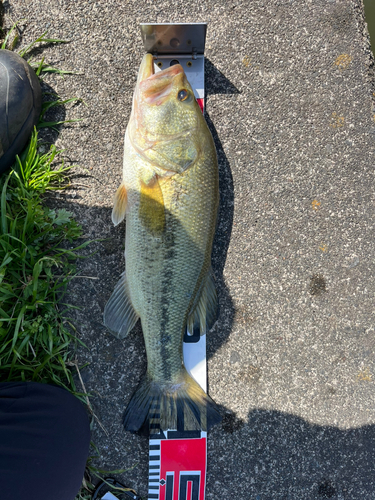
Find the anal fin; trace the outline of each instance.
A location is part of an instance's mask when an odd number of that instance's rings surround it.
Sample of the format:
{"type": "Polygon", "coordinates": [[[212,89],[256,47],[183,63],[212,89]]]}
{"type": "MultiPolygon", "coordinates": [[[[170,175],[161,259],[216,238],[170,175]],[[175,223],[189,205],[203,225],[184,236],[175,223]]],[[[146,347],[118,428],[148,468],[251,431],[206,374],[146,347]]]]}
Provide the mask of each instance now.
{"type": "Polygon", "coordinates": [[[194,330],[200,329],[200,335],[204,335],[214,324],[217,318],[217,310],[218,306],[217,301],[217,297],[212,268],[210,268],[205,281],[204,280],[198,293],[198,298],[189,314],[187,321],[187,328],[188,334],[193,335],[194,330]]]}
{"type": "Polygon", "coordinates": [[[132,304],[129,295],[125,271],[116,285],[114,290],[110,298],[105,307],[103,316],[104,324],[118,339],[124,339],[135,325],[139,317],[132,304]]]}

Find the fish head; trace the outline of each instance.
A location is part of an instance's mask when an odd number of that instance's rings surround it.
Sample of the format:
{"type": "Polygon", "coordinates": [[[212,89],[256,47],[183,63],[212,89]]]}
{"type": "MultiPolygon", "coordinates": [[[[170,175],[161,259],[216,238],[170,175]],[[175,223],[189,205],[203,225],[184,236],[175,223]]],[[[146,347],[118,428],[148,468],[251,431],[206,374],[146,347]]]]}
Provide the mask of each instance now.
{"type": "Polygon", "coordinates": [[[131,142],[139,154],[156,168],[168,174],[181,173],[194,163],[200,154],[202,138],[199,132],[201,120],[204,120],[199,106],[195,99],[193,91],[180,64],[176,64],[156,73],[154,71],[154,63],[152,54],[146,54],[143,59],[140,68],[133,100],[133,107],[128,129],[131,142]]]}

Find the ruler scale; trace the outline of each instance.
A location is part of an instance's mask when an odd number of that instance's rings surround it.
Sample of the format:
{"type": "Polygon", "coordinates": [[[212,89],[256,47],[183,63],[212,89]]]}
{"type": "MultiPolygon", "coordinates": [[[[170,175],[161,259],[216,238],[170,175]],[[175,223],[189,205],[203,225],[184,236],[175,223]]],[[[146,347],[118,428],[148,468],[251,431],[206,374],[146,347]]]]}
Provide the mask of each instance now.
{"type": "MultiPolygon", "coordinates": [[[[148,500],[204,500],[205,496],[207,453],[207,433],[202,430],[190,431],[184,431],[184,421],[177,421],[177,429],[161,430],[160,425],[160,408],[156,407],[151,410],[150,420],[148,500]]],[[[200,107],[204,113],[204,53],[207,23],[177,24],[141,24],[141,32],[145,50],[154,55],[154,67],[157,72],[175,64],[181,64],[200,107]]],[[[206,336],[200,336],[198,332],[186,332],[183,344],[184,365],[191,376],[207,391],[206,336]]]]}

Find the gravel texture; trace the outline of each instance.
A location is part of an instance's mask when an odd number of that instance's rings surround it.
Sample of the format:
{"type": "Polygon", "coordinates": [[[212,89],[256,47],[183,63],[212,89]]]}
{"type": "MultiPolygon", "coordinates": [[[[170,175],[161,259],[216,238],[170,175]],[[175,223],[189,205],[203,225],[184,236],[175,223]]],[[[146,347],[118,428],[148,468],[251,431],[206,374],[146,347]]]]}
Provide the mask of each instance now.
{"type": "Polygon", "coordinates": [[[88,238],[105,239],[91,246],[97,252],[80,263],[80,275],[93,278],[75,278],[67,299],[82,307],[74,316],[80,336],[89,348],[78,351],[79,363],[91,363],[82,373],[95,412],[107,433],[94,421],[93,438],[101,452],[100,468],[136,467],[118,477],[145,496],[147,491],[148,440],[122,431],[121,414],[146,365],[145,354],[139,324],[125,342],[114,339],[102,325],[102,311],[123,268],[124,226],[113,228],[110,218],[113,195],[121,180],[123,137],[130,112],[132,94],[143,50],[138,23],[207,21],[206,65],[207,119],[217,144],[221,181],[221,205],[213,258],[220,303],[220,317],[208,337],[209,394],[223,407],[224,423],[209,433],[207,499],[269,500],[375,499],[375,373],[374,342],[375,266],[374,124],[372,60],[361,0],[309,0],[196,1],[126,1],[17,0],[5,4],[5,23],[9,26],[12,20],[27,18],[23,44],[48,28],[50,36],[72,40],[69,44],[44,49],[39,55],[62,68],[78,71],[78,76],[48,77],[46,81],[63,98],[78,96],[87,103],[60,111],[68,118],[83,118],[81,124],[63,128],[55,143],[66,150],[71,161],[80,165],[73,189],[50,200],[73,211],[88,238]]]}

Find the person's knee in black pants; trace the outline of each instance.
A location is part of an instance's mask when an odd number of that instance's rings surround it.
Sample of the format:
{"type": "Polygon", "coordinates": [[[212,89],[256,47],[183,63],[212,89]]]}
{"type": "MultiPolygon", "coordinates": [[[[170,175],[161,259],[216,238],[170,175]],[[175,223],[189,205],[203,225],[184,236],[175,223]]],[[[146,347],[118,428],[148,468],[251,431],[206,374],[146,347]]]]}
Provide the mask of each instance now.
{"type": "Polygon", "coordinates": [[[73,500],[80,488],[89,451],[90,439],[89,419],[84,405],[67,391],[59,387],[29,382],[0,383],[0,496],[2,500],[73,500]]]}

